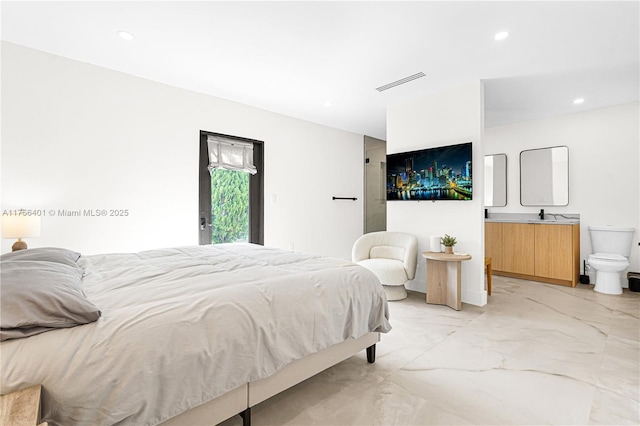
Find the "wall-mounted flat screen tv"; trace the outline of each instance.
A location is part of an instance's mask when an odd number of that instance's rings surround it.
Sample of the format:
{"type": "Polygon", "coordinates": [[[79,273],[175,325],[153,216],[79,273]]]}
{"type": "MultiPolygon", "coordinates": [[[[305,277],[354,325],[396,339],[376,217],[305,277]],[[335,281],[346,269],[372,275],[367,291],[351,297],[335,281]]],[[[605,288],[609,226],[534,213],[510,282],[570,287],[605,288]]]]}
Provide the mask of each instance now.
{"type": "Polygon", "coordinates": [[[387,177],[386,188],[388,201],[397,200],[472,200],[472,142],[387,155],[387,177]]]}

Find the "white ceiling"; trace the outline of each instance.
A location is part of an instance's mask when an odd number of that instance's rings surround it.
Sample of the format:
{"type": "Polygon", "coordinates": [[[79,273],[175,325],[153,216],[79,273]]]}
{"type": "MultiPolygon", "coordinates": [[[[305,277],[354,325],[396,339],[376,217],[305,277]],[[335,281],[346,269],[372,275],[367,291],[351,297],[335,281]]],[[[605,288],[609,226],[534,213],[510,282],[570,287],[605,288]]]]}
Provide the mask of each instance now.
{"type": "Polygon", "coordinates": [[[232,100],[330,126],[385,139],[387,106],[475,80],[485,80],[485,123],[487,127],[637,101],[639,97],[640,14],[638,1],[464,2],[451,1],[427,2],[292,2],[218,2],[206,1],[184,2],[126,1],[20,2],[2,1],[1,10],[3,40],[160,82],[232,100]],[[379,93],[375,88],[422,71],[427,76],[379,93]],[[115,34],[120,29],[135,34],[133,41],[124,41],[115,34]],[[499,31],[509,31],[510,36],[502,42],[492,38],[499,31]],[[583,105],[573,105],[574,98],[585,98],[583,105]]]}

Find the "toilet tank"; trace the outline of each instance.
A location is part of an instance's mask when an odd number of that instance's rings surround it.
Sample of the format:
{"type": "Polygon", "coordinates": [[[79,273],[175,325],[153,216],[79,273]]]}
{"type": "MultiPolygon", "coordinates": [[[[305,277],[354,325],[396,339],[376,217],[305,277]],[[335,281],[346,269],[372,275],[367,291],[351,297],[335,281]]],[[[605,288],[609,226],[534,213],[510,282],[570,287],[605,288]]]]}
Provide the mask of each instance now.
{"type": "Polygon", "coordinates": [[[589,232],[590,234],[593,253],[598,253],[617,254],[625,257],[629,257],[632,244],[632,240],[635,230],[634,228],[626,227],[619,227],[607,225],[605,226],[589,226],[589,232]]]}

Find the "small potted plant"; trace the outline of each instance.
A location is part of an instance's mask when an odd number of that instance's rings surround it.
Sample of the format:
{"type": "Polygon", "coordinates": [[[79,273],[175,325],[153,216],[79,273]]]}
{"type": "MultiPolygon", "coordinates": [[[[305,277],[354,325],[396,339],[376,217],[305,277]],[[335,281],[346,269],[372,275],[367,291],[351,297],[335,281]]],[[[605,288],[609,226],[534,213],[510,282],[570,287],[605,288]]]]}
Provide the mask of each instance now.
{"type": "Polygon", "coordinates": [[[453,247],[457,242],[455,237],[450,236],[446,233],[445,236],[441,238],[441,242],[445,247],[445,253],[448,254],[452,254],[453,252],[453,247]]]}

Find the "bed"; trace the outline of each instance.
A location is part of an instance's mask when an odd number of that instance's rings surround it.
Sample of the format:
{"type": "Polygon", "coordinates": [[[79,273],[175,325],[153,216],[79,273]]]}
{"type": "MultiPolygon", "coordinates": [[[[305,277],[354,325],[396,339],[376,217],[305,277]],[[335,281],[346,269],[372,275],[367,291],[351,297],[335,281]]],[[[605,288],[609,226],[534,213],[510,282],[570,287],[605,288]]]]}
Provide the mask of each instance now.
{"type": "MultiPolygon", "coordinates": [[[[81,291],[95,320],[80,320],[81,325],[60,328],[57,324],[37,324],[47,329],[43,331],[32,325],[8,329],[15,295],[6,298],[13,268],[17,268],[21,290],[33,282],[25,278],[25,272],[44,264],[28,260],[39,253],[37,249],[26,250],[25,259],[14,259],[11,254],[2,256],[2,327],[0,392],[4,394],[42,383],[42,419],[51,425],[127,424],[154,425],[216,424],[240,413],[246,425],[250,423],[251,407],[366,348],[369,362],[373,362],[380,334],[390,331],[387,302],[382,286],[371,272],[348,261],[241,243],[163,249],[135,253],[80,256],[72,262],[66,256],[64,262],[79,270],[81,291]],[[35,334],[23,337],[26,330],[35,334]]],[[[45,305],[56,305],[49,296],[45,305]]]]}

